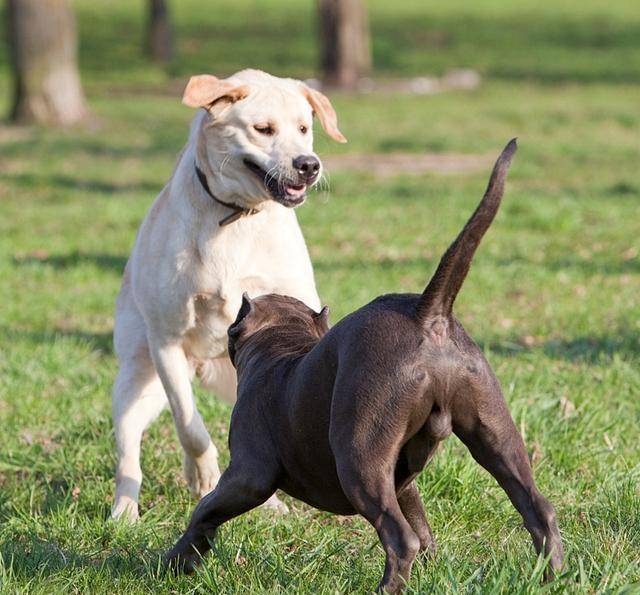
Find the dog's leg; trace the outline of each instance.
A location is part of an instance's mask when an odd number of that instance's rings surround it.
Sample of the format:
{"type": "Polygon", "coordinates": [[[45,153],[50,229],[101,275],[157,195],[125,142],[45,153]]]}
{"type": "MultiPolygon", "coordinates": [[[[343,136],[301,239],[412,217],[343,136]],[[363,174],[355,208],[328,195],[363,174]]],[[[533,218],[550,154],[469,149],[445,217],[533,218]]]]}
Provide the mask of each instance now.
{"type": "Polygon", "coordinates": [[[165,561],[174,571],[190,574],[200,562],[200,558],[210,549],[210,542],[213,538],[218,527],[225,522],[261,505],[274,492],[276,475],[271,476],[263,461],[256,461],[248,465],[234,464],[233,459],[231,464],[222,475],[216,488],[199,502],[193,513],[187,530],[165,557],[165,561]]]}
{"type": "Polygon", "coordinates": [[[167,395],[175,423],[179,439],[184,450],[184,473],[192,495],[196,498],[201,498],[215,487],[220,476],[217,450],[211,440],[200,415],[196,408],[191,383],[189,365],[182,346],[177,343],[156,346],[151,340],[153,359],[167,395]]]}
{"type": "MultiPolygon", "coordinates": [[[[228,357],[221,357],[207,361],[202,367],[199,373],[199,378],[202,386],[209,390],[229,404],[234,404],[236,400],[237,382],[236,371],[228,357]]],[[[279,499],[275,493],[264,503],[263,506],[279,514],[287,514],[289,510],[286,504],[279,499]]]]}
{"type": "Polygon", "coordinates": [[[402,438],[406,431],[412,412],[410,407],[396,407],[391,414],[384,408],[387,403],[401,401],[387,391],[373,393],[368,386],[362,384],[361,373],[354,375],[350,366],[345,365],[336,377],[329,433],[330,446],[335,455],[337,475],[344,493],[356,511],[360,514],[375,528],[386,554],[384,574],[377,588],[377,592],[401,593],[409,579],[413,562],[421,546],[421,541],[402,511],[396,491],[395,473],[402,446],[402,438]]]}
{"type": "Polygon", "coordinates": [[[116,473],[116,492],[111,514],[112,518],[133,521],[138,519],[138,502],[142,476],[140,464],[140,447],[143,432],[168,403],[162,385],[151,360],[146,343],[146,338],[142,337],[139,341],[130,344],[132,352],[121,358],[121,367],[114,386],[112,400],[112,412],[118,457],[116,473]]]}
{"type": "Polygon", "coordinates": [[[436,552],[436,543],[431,529],[426,518],[422,501],[414,481],[412,482],[398,494],[398,502],[403,513],[408,522],[420,540],[420,550],[427,550],[434,556],[436,552]]]}
{"type": "Polygon", "coordinates": [[[505,491],[523,519],[525,526],[531,535],[537,552],[550,557],[549,566],[544,574],[546,579],[553,578],[553,571],[560,569],[563,561],[563,549],[557,525],[554,507],[537,491],[524,443],[516,428],[497,383],[492,378],[492,383],[483,390],[477,390],[453,402],[453,431],[464,442],[477,462],[490,472],[505,491]]]}
{"type": "MultiPolygon", "coordinates": [[[[403,513],[396,496],[392,465],[385,465],[382,460],[374,467],[363,461],[349,463],[343,460],[338,467],[338,475],[344,491],[357,512],[373,525],[377,532],[386,554],[385,568],[382,580],[378,586],[377,592],[398,593],[403,591],[406,583],[409,579],[412,564],[421,546],[420,540],[403,513]],[[386,476],[382,471],[386,467],[391,471],[386,476]]],[[[371,452],[371,459],[378,460],[371,452]]]]}

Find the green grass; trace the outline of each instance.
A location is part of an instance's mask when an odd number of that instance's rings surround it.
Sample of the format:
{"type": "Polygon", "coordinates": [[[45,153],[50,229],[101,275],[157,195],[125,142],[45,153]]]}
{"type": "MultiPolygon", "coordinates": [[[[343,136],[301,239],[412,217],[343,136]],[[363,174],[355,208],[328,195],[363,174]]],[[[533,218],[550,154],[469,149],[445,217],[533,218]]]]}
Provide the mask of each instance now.
{"type": "MultiPolygon", "coordinates": [[[[192,506],[180,475],[180,451],[168,413],[152,427],[143,445],[142,521],[132,528],[107,522],[113,489],[114,451],[109,395],[116,368],[111,342],[114,301],[121,273],[140,221],[170,173],[192,114],[163,89],[175,78],[203,70],[223,74],[248,64],[295,76],[312,76],[315,56],[311,2],[279,1],[219,3],[176,2],[180,56],[168,73],[146,64],[138,55],[142,3],[76,1],[80,22],[83,75],[98,124],[87,130],[0,129],[0,591],[8,593],[290,592],[323,593],[371,591],[382,573],[383,555],[373,531],[359,518],[341,519],[288,500],[294,514],[276,520],[257,510],[226,525],[202,572],[191,579],[162,575],[158,557],[183,530],[192,506]]],[[[341,147],[320,135],[316,144],[321,155],[340,152],[425,152],[497,153],[512,135],[520,139],[503,208],[481,248],[457,304],[457,314],[488,355],[531,453],[538,485],[556,506],[567,555],[567,571],[546,590],[556,593],[640,593],[640,171],[640,15],[631,2],[498,2],[375,2],[371,3],[377,76],[427,74],[461,66],[478,68],[486,78],[478,91],[425,97],[380,95],[334,97],[348,145],[341,147]]],[[[454,175],[435,174],[378,179],[365,174],[333,173],[329,191],[317,194],[298,212],[316,270],[319,291],[336,320],[383,292],[421,290],[441,254],[479,200],[489,171],[454,175]]],[[[417,561],[409,589],[415,592],[532,593],[540,591],[541,567],[519,518],[503,493],[452,437],[419,479],[420,488],[440,549],[437,559],[417,561]]],[[[226,463],[226,432],[230,409],[199,390],[199,407],[226,463]]]]}

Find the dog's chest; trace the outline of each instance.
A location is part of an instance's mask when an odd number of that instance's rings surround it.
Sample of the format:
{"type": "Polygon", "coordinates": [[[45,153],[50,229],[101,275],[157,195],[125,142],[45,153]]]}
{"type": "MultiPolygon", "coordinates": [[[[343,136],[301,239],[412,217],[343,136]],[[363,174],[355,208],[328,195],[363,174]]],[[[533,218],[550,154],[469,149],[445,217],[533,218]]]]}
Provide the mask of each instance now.
{"type": "Polygon", "coordinates": [[[197,243],[195,255],[191,254],[189,260],[189,314],[184,345],[189,356],[198,359],[216,358],[226,354],[228,341],[227,330],[235,319],[240,308],[243,292],[248,292],[251,297],[273,292],[296,295],[296,285],[305,279],[313,289],[313,279],[307,280],[306,270],[294,259],[286,257],[291,252],[298,253],[300,248],[283,233],[277,234],[277,220],[269,229],[265,229],[266,222],[257,219],[261,215],[256,215],[256,220],[240,221],[218,233],[204,232],[197,243]],[[194,261],[199,265],[192,267],[194,261]]]}
{"type": "Polygon", "coordinates": [[[214,358],[224,354],[226,350],[226,331],[232,320],[230,313],[229,300],[219,293],[198,293],[192,298],[193,320],[193,326],[187,331],[185,339],[185,348],[189,355],[198,359],[214,358]]]}
{"type": "Polygon", "coordinates": [[[188,355],[197,359],[208,359],[222,356],[226,354],[228,341],[227,330],[235,319],[241,304],[243,290],[254,296],[266,293],[271,289],[255,278],[250,278],[234,283],[232,287],[213,291],[202,291],[195,294],[192,299],[192,308],[193,324],[186,334],[184,344],[188,355]]]}

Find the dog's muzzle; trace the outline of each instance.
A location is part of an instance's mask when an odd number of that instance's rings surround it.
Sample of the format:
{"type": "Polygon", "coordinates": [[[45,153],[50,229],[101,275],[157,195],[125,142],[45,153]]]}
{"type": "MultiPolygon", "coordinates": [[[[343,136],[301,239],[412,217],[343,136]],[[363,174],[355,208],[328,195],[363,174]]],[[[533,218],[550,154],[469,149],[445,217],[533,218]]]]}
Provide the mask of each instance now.
{"type": "Polygon", "coordinates": [[[273,200],[290,208],[298,206],[304,202],[307,188],[317,180],[320,169],[320,161],[314,156],[301,156],[293,159],[293,165],[296,176],[295,180],[279,171],[267,171],[247,157],[243,161],[247,168],[257,176],[266,188],[273,200]]]}

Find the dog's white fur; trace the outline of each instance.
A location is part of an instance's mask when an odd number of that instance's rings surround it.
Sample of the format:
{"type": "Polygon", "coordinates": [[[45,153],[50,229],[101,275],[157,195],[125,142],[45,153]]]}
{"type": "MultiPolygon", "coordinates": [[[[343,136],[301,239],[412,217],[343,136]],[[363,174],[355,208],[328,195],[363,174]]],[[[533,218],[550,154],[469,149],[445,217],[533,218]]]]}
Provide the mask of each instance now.
{"type": "Polygon", "coordinates": [[[294,211],[273,201],[264,183],[242,162],[246,157],[278,176],[292,174],[292,159],[301,154],[312,154],[312,117],[315,112],[329,135],[342,142],[332,107],[324,96],[295,80],[278,78],[250,69],[223,81],[207,75],[191,78],[182,101],[193,107],[203,107],[192,121],[189,138],[170,179],[153,204],[140,229],[126,269],[116,307],[114,341],[120,367],[113,391],[113,416],[118,454],[115,499],[111,516],[136,520],[141,481],[140,446],[144,430],[169,403],[184,452],[184,472],[193,496],[201,497],[215,487],[220,474],[215,448],[195,405],[191,382],[197,374],[202,384],[229,402],[235,401],[236,377],[227,354],[227,328],[236,317],[244,290],[253,296],[274,292],[294,296],[318,311],[320,306],[309,256],[294,211]],[[213,194],[222,201],[258,209],[257,213],[220,227],[219,222],[233,211],[213,201],[196,177],[195,162],[204,171],[213,194]],[[267,124],[273,133],[263,133],[267,124]]]}

